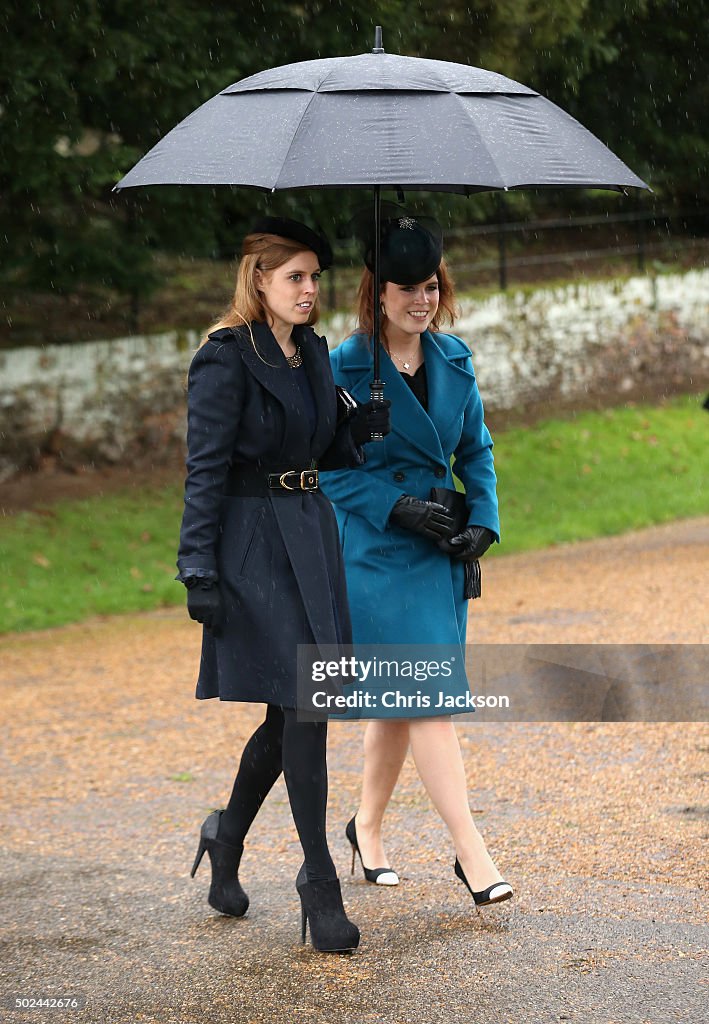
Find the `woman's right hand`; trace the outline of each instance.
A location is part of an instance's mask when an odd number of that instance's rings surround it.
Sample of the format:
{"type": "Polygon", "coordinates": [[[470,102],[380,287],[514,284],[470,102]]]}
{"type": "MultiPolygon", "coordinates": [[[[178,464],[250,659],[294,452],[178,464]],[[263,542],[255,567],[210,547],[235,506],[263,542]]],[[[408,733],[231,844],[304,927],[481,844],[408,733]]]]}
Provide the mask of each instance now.
{"type": "Polygon", "coordinates": [[[395,504],[389,516],[389,522],[401,527],[420,534],[436,543],[453,535],[455,526],[455,522],[451,513],[445,506],[433,501],[421,499],[408,495],[403,495],[395,504]]]}
{"type": "Polygon", "coordinates": [[[383,399],[376,401],[370,401],[359,406],[349,420],[351,433],[354,442],[359,446],[370,442],[373,434],[384,436],[390,433],[390,413],[391,401],[387,399],[383,399]]]}
{"type": "Polygon", "coordinates": [[[205,578],[196,580],[187,590],[187,606],[190,617],[194,620],[202,623],[205,628],[215,636],[220,636],[224,618],[223,602],[217,580],[205,578]]]}

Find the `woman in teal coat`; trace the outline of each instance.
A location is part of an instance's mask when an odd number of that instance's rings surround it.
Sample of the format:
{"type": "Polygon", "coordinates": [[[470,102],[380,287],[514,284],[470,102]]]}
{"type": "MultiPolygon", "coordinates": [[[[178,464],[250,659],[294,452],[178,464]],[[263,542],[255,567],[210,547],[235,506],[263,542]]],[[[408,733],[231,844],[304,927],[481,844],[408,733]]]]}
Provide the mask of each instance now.
{"type": "MultiPolygon", "coordinates": [[[[465,644],[469,573],[491,542],[499,541],[499,523],[491,437],[487,428],[468,346],[459,337],[437,331],[444,318],[452,323],[455,306],[453,286],[442,256],[440,227],[433,220],[409,217],[401,210],[383,221],[381,244],[382,287],[380,296],[382,319],[381,375],[391,407],[391,433],[380,443],[369,446],[366,464],[320,475],[323,489],[335,507],[344,554],[354,640],[355,644],[465,644]],[[466,526],[455,525],[449,509],[430,499],[432,488],[454,488],[451,461],[465,488],[466,526]]],[[[359,852],[366,879],[381,884],[398,884],[398,876],[389,866],[381,840],[382,819],[410,744],[416,767],[433,803],[449,829],[455,850],[455,872],[468,886],[478,906],[498,902],[513,895],[489,855],[470,814],[463,761],[451,717],[371,720],[365,729],[365,760],[360,808],[345,830],[354,852],[359,852]]],[[[373,277],[371,270],[371,245],[365,245],[365,264],[359,295],[358,330],[331,354],[334,380],[360,402],[367,402],[372,375],[373,277]]]]}

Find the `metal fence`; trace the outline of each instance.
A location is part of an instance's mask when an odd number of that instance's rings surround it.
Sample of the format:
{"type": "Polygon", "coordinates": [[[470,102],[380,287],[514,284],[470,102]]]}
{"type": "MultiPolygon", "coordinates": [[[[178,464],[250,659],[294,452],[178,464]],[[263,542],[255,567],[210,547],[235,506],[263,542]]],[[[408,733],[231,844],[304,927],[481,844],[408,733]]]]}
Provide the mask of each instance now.
{"type": "Polygon", "coordinates": [[[577,264],[586,261],[631,257],[639,272],[645,272],[648,258],[657,258],[677,250],[678,246],[686,249],[698,246],[703,250],[707,248],[707,238],[693,237],[693,225],[700,230],[709,215],[709,209],[659,211],[638,210],[601,216],[596,215],[511,221],[506,219],[504,201],[498,201],[498,220],[494,223],[450,229],[445,232],[448,246],[453,243],[470,250],[477,239],[495,239],[497,253],[475,261],[455,260],[456,274],[496,270],[500,289],[505,290],[515,269],[539,268],[554,264],[577,264]],[[567,231],[573,235],[572,247],[539,251],[539,240],[549,231],[567,231]],[[612,230],[617,238],[614,245],[593,244],[586,247],[579,245],[580,236],[589,233],[607,238],[608,229],[612,230]],[[510,253],[510,243],[518,239],[527,251],[521,254],[510,253]]]}

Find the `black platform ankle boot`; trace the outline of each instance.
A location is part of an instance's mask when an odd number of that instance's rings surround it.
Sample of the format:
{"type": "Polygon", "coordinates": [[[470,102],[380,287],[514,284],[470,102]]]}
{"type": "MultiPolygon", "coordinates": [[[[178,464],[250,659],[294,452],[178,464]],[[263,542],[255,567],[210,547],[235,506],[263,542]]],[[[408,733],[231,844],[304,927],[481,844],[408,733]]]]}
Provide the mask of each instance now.
{"type": "Polygon", "coordinates": [[[198,850],[191,872],[193,878],[206,849],[211,863],[212,877],[208,898],[209,905],[222,914],[237,917],[244,917],[249,905],[249,898],[241,886],[238,877],[238,870],[244,845],[234,846],[217,839],[220,819],[223,812],[215,809],[207,818],[201,828],[198,850]]]}
{"type": "Polygon", "coordinates": [[[321,952],[349,952],[357,948],[360,938],[359,929],[347,918],[343,904],[339,880],[335,879],[317,882],[308,882],[304,863],[297,876],[296,886],[301,902],[301,941],[305,944],[307,923],[309,922],[311,941],[314,949],[321,952]]]}

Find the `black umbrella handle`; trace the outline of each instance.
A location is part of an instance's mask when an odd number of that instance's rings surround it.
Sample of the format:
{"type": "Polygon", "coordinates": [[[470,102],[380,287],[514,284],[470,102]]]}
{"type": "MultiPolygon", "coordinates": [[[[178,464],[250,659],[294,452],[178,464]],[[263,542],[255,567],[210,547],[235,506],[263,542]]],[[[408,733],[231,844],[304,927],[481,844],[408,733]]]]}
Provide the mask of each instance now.
{"type": "MultiPolygon", "coordinates": [[[[385,382],[375,378],[370,384],[370,399],[373,403],[382,402],[384,401],[384,394],[385,382]]],[[[385,436],[377,432],[372,432],[370,436],[371,441],[383,441],[385,436]]]]}

